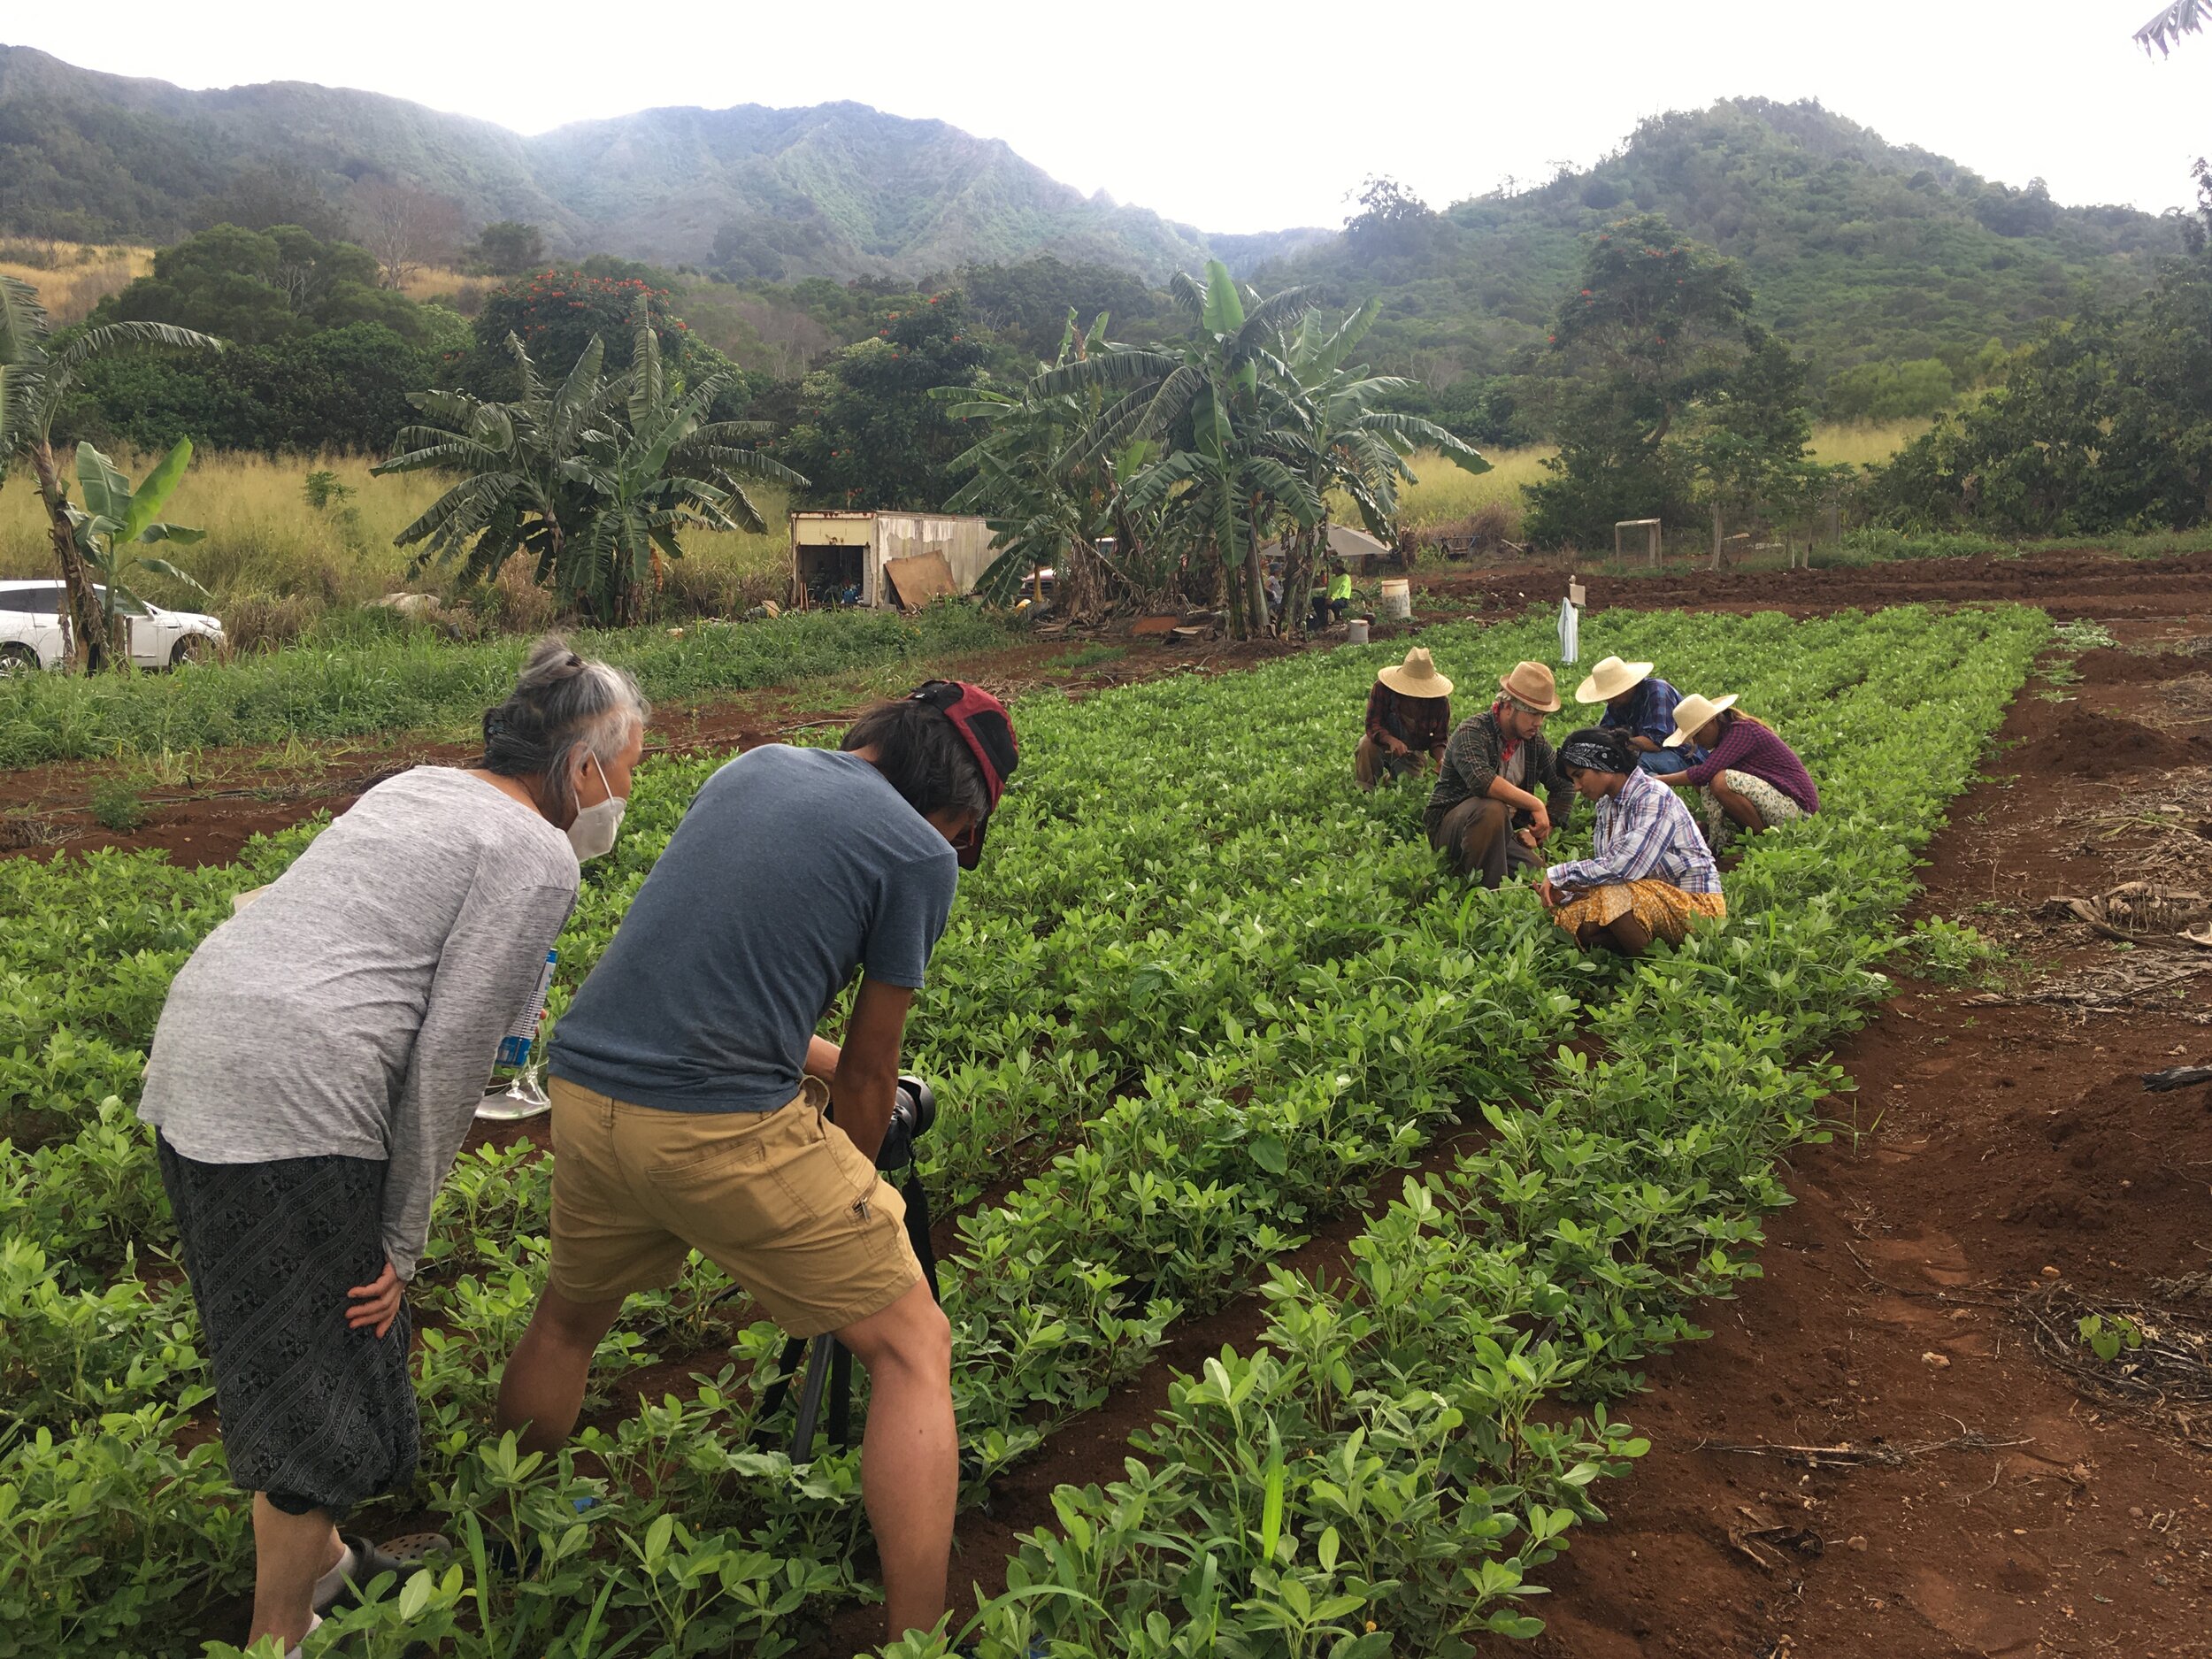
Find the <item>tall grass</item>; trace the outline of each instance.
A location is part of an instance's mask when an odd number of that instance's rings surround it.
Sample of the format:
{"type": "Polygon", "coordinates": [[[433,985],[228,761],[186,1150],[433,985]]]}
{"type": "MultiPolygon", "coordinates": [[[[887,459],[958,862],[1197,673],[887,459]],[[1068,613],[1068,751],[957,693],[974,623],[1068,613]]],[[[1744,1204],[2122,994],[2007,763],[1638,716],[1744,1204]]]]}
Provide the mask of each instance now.
{"type": "Polygon", "coordinates": [[[120,292],[133,280],[151,272],[153,250],[132,246],[102,246],[39,239],[0,238],[0,274],[18,278],[32,288],[58,327],[81,322],[104,297],[120,292]]]}
{"type": "MultiPolygon", "coordinates": [[[[180,584],[149,577],[140,590],[154,603],[224,613],[230,606],[300,599],[308,615],[367,603],[395,591],[427,591],[456,603],[468,596],[455,568],[433,568],[410,580],[410,551],[394,546],[393,537],[423,511],[446,486],[429,473],[373,479],[365,458],[340,457],[281,458],[232,454],[197,457],[166,511],[173,521],[207,530],[206,540],[169,556],[210,590],[211,600],[180,584]],[[333,472],[352,495],[317,511],[305,499],[305,477],[317,469],[333,472]]],[[[765,487],[754,494],[770,527],[763,534],[693,532],[683,538],[687,557],[671,569],[662,609],[668,615],[726,614],[752,595],[780,594],[787,553],[783,492],[765,487]]],[[[54,574],[44,510],[27,478],[19,473],[0,489],[0,578],[41,577],[54,574]]]]}
{"type": "MultiPolygon", "coordinates": [[[[521,636],[455,645],[393,624],[385,639],[360,639],[340,649],[303,649],[168,672],[81,678],[51,673],[0,678],[0,770],[63,760],[159,754],[289,740],[424,733],[459,741],[474,732],[482,710],[505,695],[529,645],[521,636]]],[[[802,682],[829,675],[1001,648],[1017,638],[1002,617],[970,605],[943,603],[911,618],[887,611],[809,611],[750,623],[577,633],[576,649],[633,670],[650,698],[664,701],[802,682]]]]}
{"type": "MultiPolygon", "coordinates": [[[[1409,529],[1429,529],[1502,511],[1506,534],[1517,537],[1523,507],[1522,487],[1545,477],[1542,463],[1557,451],[1549,445],[1514,449],[1485,449],[1484,454],[1494,465],[1490,472],[1471,476],[1435,451],[1420,451],[1410,461],[1418,480],[1402,493],[1402,521],[1409,529]]],[[[1930,425],[1924,420],[1855,426],[1824,424],[1816,427],[1811,444],[1813,458],[1823,465],[1863,465],[1886,461],[1930,425]]]]}

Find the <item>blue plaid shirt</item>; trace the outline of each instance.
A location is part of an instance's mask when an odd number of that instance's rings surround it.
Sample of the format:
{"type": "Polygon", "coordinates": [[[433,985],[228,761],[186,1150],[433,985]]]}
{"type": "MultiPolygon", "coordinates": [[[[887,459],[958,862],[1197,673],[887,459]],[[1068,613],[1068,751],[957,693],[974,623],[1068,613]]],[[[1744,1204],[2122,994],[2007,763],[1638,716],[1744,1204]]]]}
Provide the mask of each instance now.
{"type": "Polygon", "coordinates": [[[1645,879],[1656,879],[1691,894],[1719,893],[1722,889],[1717,871],[1698,825],[1675,789],[1640,768],[1628,773],[1618,795],[1598,801],[1594,856],[1550,867],[1546,876],[1556,887],[1578,892],[1645,879]]]}
{"type": "MultiPolygon", "coordinates": [[[[1609,705],[1599,723],[1601,726],[1646,738],[1663,746],[1675,730],[1675,714],[1682,695],[1670,682],[1656,677],[1649,677],[1640,682],[1624,709],[1617,710],[1609,705]]],[[[1704,751],[1687,741],[1678,749],[1691,764],[1704,759],[1704,751]]]]}

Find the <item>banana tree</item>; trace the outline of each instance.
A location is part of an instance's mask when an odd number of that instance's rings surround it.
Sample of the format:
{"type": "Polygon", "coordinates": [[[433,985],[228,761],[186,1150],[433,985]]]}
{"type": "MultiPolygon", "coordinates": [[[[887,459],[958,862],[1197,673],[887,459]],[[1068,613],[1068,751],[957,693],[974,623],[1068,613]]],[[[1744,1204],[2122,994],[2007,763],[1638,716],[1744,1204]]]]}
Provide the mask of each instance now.
{"type": "MultiPolygon", "coordinates": [[[[1094,617],[1109,603],[1107,575],[1125,595],[1143,595],[1156,586],[1143,566],[1149,536],[1130,534],[1141,521],[1129,512],[1122,482],[1135,476],[1148,456],[1149,446],[1138,440],[1111,457],[1087,454],[1085,437],[1100,413],[1102,394],[1095,388],[1043,396],[1031,387],[1012,395],[988,386],[933,388],[951,419],[984,423],[986,434],[950,465],[970,476],[947,500],[947,511],[982,513],[990,525],[1000,556],[977,581],[977,592],[998,603],[1011,602],[1030,573],[1048,565],[1057,572],[1056,609],[1076,619],[1094,617]],[[1110,558],[1098,550],[1098,538],[1109,528],[1116,532],[1116,554],[1110,558]]],[[[1071,308],[1055,363],[1039,365],[1039,373],[1086,358],[1103,346],[1108,318],[1102,312],[1085,331],[1071,308]]]]}
{"type": "MultiPolygon", "coordinates": [[[[1414,479],[1407,459],[1417,449],[1432,449],[1472,474],[1488,472],[1492,464],[1455,434],[1426,419],[1378,407],[1382,400],[1416,384],[1402,378],[1369,376],[1346,361],[1375,321],[1380,301],[1372,300],[1331,325],[1314,313],[1304,319],[1284,354],[1306,419],[1281,431],[1279,457],[1302,475],[1326,506],[1337,495],[1348,502],[1370,533],[1387,541],[1394,531],[1400,485],[1414,479]]],[[[1325,511],[1320,522],[1286,540],[1286,625],[1304,627],[1304,597],[1316,572],[1328,521],[1325,511]]]]}
{"type": "Polygon", "coordinates": [[[1157,348],[1116,347],[1048,371],[1033,381],[1032,394],[1047,397],[1095,389],[1109,398],[1069,464],[1094,463],[1140,438],[1159,443],[1162,456],[1127,486],[1132,503],[1160,511],[1217,565],[1227,592],[1233,629],[1239,636],[1264,627],[1267,611],[1256,548],[1279,518],[1311,524],[1321,511],[1316,492],[1274,456],[1294,429],[1310,424],[1314,413],[1281,357],[1286,332],[1314,307],[1304,289],[1288,289],[1265,298],[1239,288],[1220,261],[1210,261],[1203,286],[1184,273],[1171,279],[1169,293],[1189,317],[1190,330],[1182,342],[1157,348]]]}
{"type": "Polygon", "coordinates": [[[657,337],[640,302],[632,366],[618,375],[605,374],[603,342],[595,335],[559,388],[549,388],[518,338],[506,342],[520,371],[522,396],[513,403],[490,403],[457,392],[432,391],[411,398],[432,423],[403,429],[396,439],[396,454],[373,471],[377,475],[427,470],[460,475],[449,488],[394,539],[400,547],[419,547],[411,571],[461,557],[466,580],[491,580],[518,552],[535,559],[535,580],[551,584],[561,601],[601,622],[638,620],[662,558],[683,556],[677,533],[687,526],[764,532],[766,520],[742,485],[747,477],[803,487],[803,475],[732,440],[758,431],[753,423],[705,421],[706,411],[731,383],[726,374],[710,374],[687,389],[676,390],[664,367],[657,337]]]}
{"type": "Polygon", "coordinates": [[[73,540],[84,565],[98,575],[103,591],[98,596],[99,654],[111,663],[129,664],[129,656],[118,637],[117,611],[119,599],[144,603],[126,580],[139,570],[176,581],[204,594],[207,591],[196,580],[165,558],[149,557],[134,549],[154,543],[191,544],[203,539],[205,532],[166,522],[158,517],[181,480],[194,450],[189,439],[180,440],[135,487],[101,451],[81,442],[76,450],[76,472],[85,506],[66,503],[73,540]]]}
{"type": "Polygon", "coordinates": [[[107,662],[107,624],[77,543],[67,490],[52,448],[51,429],[58,412],[86,364],[135,345],[220,351],[222,341],[167,324],[129,321],[86,329],[57,349],[50,319],[27,282],[0,274],[0,486],[4,484],[10,465],[19,459],[30,466],[48,518],[50,539],[68,597],[76,664],[81,672],[96,672],[107,662]]]}

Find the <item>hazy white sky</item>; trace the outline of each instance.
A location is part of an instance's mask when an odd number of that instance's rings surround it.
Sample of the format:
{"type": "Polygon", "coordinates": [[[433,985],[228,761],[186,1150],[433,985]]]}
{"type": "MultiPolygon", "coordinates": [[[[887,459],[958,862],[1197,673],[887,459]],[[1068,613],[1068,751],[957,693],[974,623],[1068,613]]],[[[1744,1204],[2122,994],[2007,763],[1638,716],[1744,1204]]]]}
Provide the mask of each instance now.
{"type": "Polygon", "coordinates": [[[2014,185],[2040,174],[2063,202],[2126,202],[2153,211],[2188,199],[2187,165],[2212,148],[2212,35],[2188,38],[2170,60],[2148,60],[2131,38],[2159,0],[1858,0],[1849,6],[1772,0],[1585,0],[1502,6],[1487,0],[1409,0],[1346,6],[1297,0],[1235,12],[1139,0],[1098,8],[1010,0],[774,4],[460,4],[381,14],[258,0],[209,0],[186,12],[150,0],[106,0],[93,28],[65,7],[23,8],[0,35],[96,69],[205,88],[287,78],[368,88],[532,131],[657,104],[804,104],[845,98],[1001,139],[1057,178],[1217,232],[1340,222],[1347,191],[1370,173],[1395,174],[1436,205],[1602,155],[1645,115],[1731,96],[1813,98],[1900,142],[1917,143],[2014,185]]]}

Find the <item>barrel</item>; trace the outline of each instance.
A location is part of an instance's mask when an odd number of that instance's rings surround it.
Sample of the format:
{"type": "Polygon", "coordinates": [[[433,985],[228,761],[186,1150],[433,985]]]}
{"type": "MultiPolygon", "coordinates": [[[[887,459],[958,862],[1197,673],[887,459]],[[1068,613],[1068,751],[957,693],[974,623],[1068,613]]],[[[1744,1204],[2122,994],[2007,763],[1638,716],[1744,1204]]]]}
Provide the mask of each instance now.
{"type": "Polygon", "coordinates": [[[1364,618],[1356,617],[1348,619],[1347,625],[1347,644],[1363,645],[1369,642],[1369,620],[1364,618]]]}
{"type": "Polygon", "coordinates": [[[1380,616],[1386,620],[1407,620],[1410,615],[1409,581],[1403,579],[1388,579],[1380,583],[1380,616]]]}

